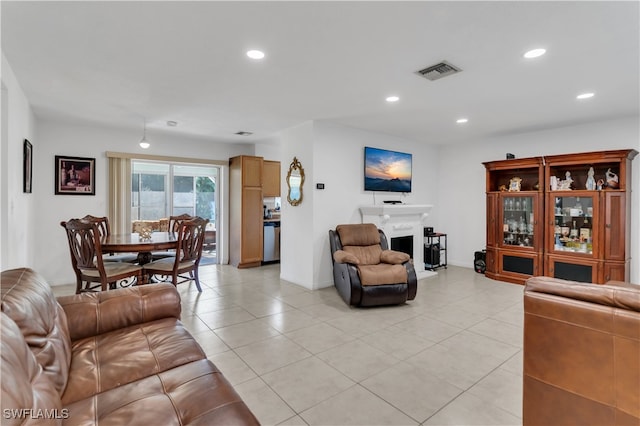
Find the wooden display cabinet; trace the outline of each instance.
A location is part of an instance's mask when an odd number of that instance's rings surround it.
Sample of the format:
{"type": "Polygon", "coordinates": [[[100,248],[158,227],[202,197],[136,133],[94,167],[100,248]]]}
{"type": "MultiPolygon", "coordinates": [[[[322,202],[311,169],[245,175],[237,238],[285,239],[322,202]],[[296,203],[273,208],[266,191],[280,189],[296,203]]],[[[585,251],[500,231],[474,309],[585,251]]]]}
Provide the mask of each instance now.
{"type": "Polygon", "coordinates": [[[485,162],[487,195],[487,277],[522,284],[529,276],[542,274],[570,280],[603,283],[612,280],[628,281],[629,277],[629,241],[631,162],[638,153],[634,150],[618,150],[485,162]]]}
{"type": "Polygon", "coordinates": [[[543,206],[543,195],[540,183],[544,179],[541,158],[507,160],[484,163],[486,170],[487,198],[487,266],[485,274],[490,278],[522,284],[529,276],[542,273],[542,255],[544,236],[542,230],[543,206]]]}
{"type": "Polygon", "coordinates": [[[630,241],[628,233],[630,222],[631,162],[638,152],[634,150],[616,150],[552,156],[546,158],[545,179],[547,183],[546,232],[546,275],[578,281],[591,282],[602,284],[611,280],[628,281],[630,265],[630,241]],[[559,182],[570,180],[569,189],[561,188],[559,182]]]}

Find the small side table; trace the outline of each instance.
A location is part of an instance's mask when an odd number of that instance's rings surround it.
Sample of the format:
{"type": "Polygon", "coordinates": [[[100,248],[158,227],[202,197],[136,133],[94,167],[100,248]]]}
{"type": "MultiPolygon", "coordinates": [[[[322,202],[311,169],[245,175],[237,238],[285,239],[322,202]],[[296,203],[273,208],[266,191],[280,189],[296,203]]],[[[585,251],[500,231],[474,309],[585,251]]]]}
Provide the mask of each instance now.
{"type": "Polygon", "coordinates": [[[425,269],[434,270],[442,267],[447,268],[447,234],[438,232],[424,236],[424,255],[425,269]]]}

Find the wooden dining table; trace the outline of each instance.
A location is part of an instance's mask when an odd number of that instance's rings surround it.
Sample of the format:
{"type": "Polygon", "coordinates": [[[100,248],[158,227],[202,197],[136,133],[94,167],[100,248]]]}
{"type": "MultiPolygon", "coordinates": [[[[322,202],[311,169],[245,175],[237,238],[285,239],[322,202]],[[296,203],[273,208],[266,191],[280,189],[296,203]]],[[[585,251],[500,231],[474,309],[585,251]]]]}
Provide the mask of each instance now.
{"type": "Polygon", "coordinates": [[[152,261],[152,252],[166,250],[177,249],[177,233],[171,232],[153,232],[150,239],[142,239],[138,233],[122,234],[114,234],[104,237],[101,241],[102,253],[109,253],[138,252],[138,264],[143,265],[152,261]]]}

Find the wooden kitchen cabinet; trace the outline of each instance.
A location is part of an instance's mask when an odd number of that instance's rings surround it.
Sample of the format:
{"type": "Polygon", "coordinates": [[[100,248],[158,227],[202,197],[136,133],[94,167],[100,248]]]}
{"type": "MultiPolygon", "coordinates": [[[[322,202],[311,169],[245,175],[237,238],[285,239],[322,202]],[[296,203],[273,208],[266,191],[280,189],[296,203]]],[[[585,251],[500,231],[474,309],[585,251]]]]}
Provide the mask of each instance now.
{"type": "Polygon", "coordinates": [[[281,197],[281,175],[280,162],[277,161],[263,160],[263,174],[262,179],[263,197],[281,197]]]}
{"type": "Polygon", "coordinates": [[[230,263],[239,268],[244,268],[260,266],[262,260],[263,240],[263,190],[262,186],[263,164],[263,158],[254,156],[238,156],[230,159],[229,169],[230,177],[229,196],[230,200],[229,211],[230,240],[229,244],[230,254],[230,263]]]}

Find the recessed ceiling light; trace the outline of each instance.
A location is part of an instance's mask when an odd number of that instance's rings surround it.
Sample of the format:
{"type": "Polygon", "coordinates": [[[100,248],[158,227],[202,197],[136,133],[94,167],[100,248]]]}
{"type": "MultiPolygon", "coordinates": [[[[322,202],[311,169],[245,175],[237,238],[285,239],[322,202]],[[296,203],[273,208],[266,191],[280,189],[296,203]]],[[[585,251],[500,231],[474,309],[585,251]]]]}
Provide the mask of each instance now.
{"type": "Polygon", "coordinates": [[[236,135],[245,136],[249,136],[253,134],[252,132],[246,131],[239,131],[234,134],[236,135]]]}
{"type": "Polygon", "coordinates": [[[594,93],[584,93],[577,96],[576,99],[583,100],[581,99],[586,99],[590,98],[594,96],[594,93]]]}
{"type": "Polygon", "coordinates": [[[461,118],[457,120],[456,119],[456,123],[461,124],[467,123],[468,121],[468,119],[466,118],[461,118]]]}
{"type": "Polygon", "coordinates": [[[528,59],[540,57],[546,53],[546,49],[542,48],[538,48],[526,52],[523,56],[528,59]]]}
{"type": "Polygon", "coordinates": [[[390,96],[386,98],[386,101],[389,102],[395,102],[399,101],[399,97],[397,96],[390,96]]]}
{"type": "Polygon", "coordinates": [[[265,56],[264,52],[263,52],[259,50],[250,50],[246,53],[249,58],[254,59],[263,59],[265,56]]]}
{"type": "Polygon", "coordinates": [[[171,120],[166,122],[167,126],[172,127],[176,127],[178,123],[175,121],[171,120]]]}

